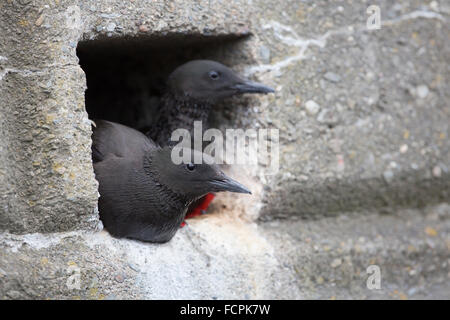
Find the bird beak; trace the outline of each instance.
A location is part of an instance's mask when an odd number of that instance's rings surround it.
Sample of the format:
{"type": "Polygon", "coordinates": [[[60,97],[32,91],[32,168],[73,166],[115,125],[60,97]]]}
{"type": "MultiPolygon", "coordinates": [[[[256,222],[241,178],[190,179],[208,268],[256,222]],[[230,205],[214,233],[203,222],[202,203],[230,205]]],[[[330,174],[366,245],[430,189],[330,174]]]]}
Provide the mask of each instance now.
{"type": "Polygon", "coordinates": [[[217,190],[214,190],[218,192],[221,191],[226,191],[238,193],[242,193],[251,194],[251,191],[249,190],[244,186],[238,182],[226,176],[222,178],[211,181],[212,186],[217,190]]]}
{"type": "Polygon", "coordinates": [[[248,80],[240,80],[242,81],[232,86],[231,88],[238,91],[238,93],[272,93],[276,91],[270,87],[264,85],[260,83],[255,82],[248,80]]]}

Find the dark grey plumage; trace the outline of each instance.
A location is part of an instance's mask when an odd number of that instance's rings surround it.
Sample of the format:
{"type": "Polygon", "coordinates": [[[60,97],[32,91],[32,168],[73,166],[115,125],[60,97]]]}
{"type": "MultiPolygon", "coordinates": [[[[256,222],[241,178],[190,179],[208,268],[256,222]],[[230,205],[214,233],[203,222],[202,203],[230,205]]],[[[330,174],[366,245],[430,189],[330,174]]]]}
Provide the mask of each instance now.
{"type": "Polygon", "coordinates": [[[273,89],[262,84],[250,81],[241,77],[225,66],[217,62],[208,60],[194,60],[182,65],[172,72],[168,79],[167,89],[161,100],[159,116],[155,124],[146,135],[162,146],[167,145],[174,130],[181,128],[192,130],[194,121],[203,121],[203,127],[205,130],[210,111],[213,105],[220,100],[234,95],[246,93],[265,93],[274,92],[273,89]]]}
{"type": "Polygon", "coordinates": [[[100,120],[95,120],[96,125],[94,129],[92,146],[95,176],[99,183],[99,210],[101,219],[106,229],[113,235],[117,237],[127,237],[152,242],[165,242],[170,240],[176,232],[184,218],[188,207],[191,202],[210,192],[229,191],[243,193],[251,193],[245,187],[223,174],[216,165],[198,164],[194,165],[190,163],[177,165],[171,161],[172,147],[161,148],[140,132],[128,127],[116,123],[100,120]]]}

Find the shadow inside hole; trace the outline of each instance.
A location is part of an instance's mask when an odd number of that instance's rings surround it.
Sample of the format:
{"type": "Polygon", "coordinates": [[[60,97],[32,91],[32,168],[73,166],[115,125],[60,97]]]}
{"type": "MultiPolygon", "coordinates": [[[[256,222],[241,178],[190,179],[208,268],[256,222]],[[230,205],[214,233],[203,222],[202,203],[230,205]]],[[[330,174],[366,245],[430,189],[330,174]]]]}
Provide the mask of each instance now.
{"type": "Polygon", "coordinates": [[[129,39],[125,38],[105,39],[80,42],[77,49],[80,65],[86,74],[88,88],[85,94],[86,109],[90,119],[104,119],[120,123],[137,129],[145,133],[156,118],[160,98],[164,91],[167,77],[177,66],[194,59],[206,59],[215,60],[231,67],[237,63],[241,63],[245,55],[242,50],[244,37],[201,37],[173,36],[156,39],[146,38],[137,38],[129,39]]]}

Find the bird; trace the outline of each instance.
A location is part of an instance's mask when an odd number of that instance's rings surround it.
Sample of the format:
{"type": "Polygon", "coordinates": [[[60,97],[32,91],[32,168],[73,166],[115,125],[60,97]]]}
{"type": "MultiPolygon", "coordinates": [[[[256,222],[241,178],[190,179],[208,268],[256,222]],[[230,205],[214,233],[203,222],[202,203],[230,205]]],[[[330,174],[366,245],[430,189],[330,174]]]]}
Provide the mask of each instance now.
{"type": "MultiPolygon", "coordinates": [[[[195,121],[202,121],[202,129],[207,130],[207,121],[213,105],[225,98],[246,93],[258,93],[267,94],[275,91],[270,87],[244,78],[226,66],[218,62],[210,60],[192,60],[176,68],[168,77],[166,90],[162,97],[155,123],[146,134],[151,139],[163,146],[171,144],[170,138],[173,131],[177,129],[187,129],[192,134],[195,121]]],[[[195,217],[205,212],[214,197],[212,193],[204,197],[192,204],[188,211],[187,218],[195,217]]]]}
{"type": "Polygon", "coordinates": [[[274,89],[260,83],[254,82],[244,78],[237,74],[226,66],[218,62],[210,60],[192,60],[176,68],[169,76],[167,82],[167,88],[162,96],[157,117],[155,122],[146,135],[162,146],[170,144],[170,138],[173,131],[182,128],[191,131],[194,126],[194,121],[202,121],[203,128],[207,130],[207,120],[213,105],[226,98],[236,95],[247,93],[269,93],[274,92],[274,89]]]}
{"type": "MultiPolygon", "coordinates": [[[[103,120],[94,120],[96,125],[93,129],[92,141],[92,153],[94,172],[99,185],[100,198],[98,203],[100,217],[106,229],[113,237],[134,239],[147,242],[163,243],[172,239],[183,220],[190,203],[209,193],[227,191],[231,192],[251,194],[250,190],[238,182],[225,175],[216,164],[207,164],[212,163],[212,159],[205,159],[209,155],[201,154],[204,160],[200,165],[193,162],[176,164],[172,159],[172,150],[177,146],[169,146],[161,147],[142,133],[132,128],[116,123],[103,120]]],[[[183,149],[182,153],[190,151],[193,160],[199,150],[183,149]]]]}

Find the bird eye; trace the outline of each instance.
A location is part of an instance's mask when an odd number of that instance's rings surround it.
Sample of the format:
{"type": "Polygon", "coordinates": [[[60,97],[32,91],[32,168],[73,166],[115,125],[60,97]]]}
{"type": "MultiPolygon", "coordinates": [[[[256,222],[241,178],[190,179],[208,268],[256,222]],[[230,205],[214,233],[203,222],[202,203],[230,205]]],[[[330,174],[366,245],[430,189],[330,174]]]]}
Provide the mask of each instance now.
{"type": "Polygon", "coordinates": [[[219,77],[219,73],[215,71],[210,71],[209,73],[209,77],[214,80],[217,80],[219,77]]]}
{"type": "Polygon", "coordinates": [[[188,163],[186,166],[186,167],[189,171],[193,171],[195,169],[195,165],[191,163],[188,163]]]}

